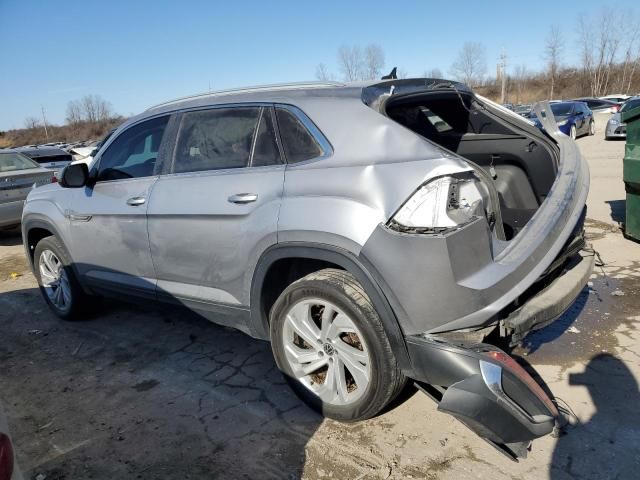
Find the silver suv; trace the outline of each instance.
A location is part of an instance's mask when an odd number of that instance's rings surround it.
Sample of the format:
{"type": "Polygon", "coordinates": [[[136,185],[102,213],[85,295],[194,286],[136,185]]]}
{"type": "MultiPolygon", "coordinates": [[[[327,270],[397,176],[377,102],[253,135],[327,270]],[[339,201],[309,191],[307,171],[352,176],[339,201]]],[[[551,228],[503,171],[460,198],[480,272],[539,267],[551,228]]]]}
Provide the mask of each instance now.
{"type": "Polygon", "coordinates": [[[81,318],[96,296],[115,295],[178,303],[216,322],[271,342],[276,363],[300,398],[329,417],[347,422],[376,416],[397,394],[410,378],[437,399],[440,409],[455,416],[484,437],[516,454],[532,439],[551,432],[559,412],[544,391],[506,352],[529,332],[556,319],[575,299],[591,273],[594,259],[583,251],[582,226],[589,174],[575,143],[559,131],[546,103],[536,108],[546,131],[454,82],[428,78],[357,84],[297,84],[219,92],[162,103],[129,120],[110,137],[90,163],[67,166],[58,184],[36,189],[28,196],[22,223],[24,243],[46,303],[62,318],[81,318]]]}

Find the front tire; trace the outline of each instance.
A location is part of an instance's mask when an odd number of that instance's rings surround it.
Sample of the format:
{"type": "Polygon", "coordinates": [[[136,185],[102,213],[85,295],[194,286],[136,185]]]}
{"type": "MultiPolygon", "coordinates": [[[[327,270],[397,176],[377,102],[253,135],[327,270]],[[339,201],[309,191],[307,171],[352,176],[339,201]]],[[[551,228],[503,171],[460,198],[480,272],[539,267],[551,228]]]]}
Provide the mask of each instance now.
{"type": "Polygon", "coordinates": [[[595,122],[592,120],[589,125],[589,136],[591,136],[595,135],[596,131],[595,130],[595,122]]]}
{"type": "Polygon", "coordinates": [[[72,267],[70,258],[60,241],[54,235],[41,239],[36,246],[33,259],[35,275],[42,295],[49,306],[58,317],[67,320],[79,319],[82,315],[87,312],[91,297],[84,292],[78,282],[72,267]]]}
{"type": "Polygon", "coordinates": [[[310,274],[288,286],[275,303],[270,316],[270,329],[272,349],[277,365],[296,394],[307,404],[327,417],[342,421],[357,421],[373,417],[398,395],[407,381],[399,369],[381,321],[370,300],[362,287],[350,273],[335,269],[325,269],[310,274]]]}
{"type": "Polygon", "coordinates": [[[575,124],[570,127],[570,133],[569,135],[572,140],[576,140],[577,136],[577,132],[575,124]]]}

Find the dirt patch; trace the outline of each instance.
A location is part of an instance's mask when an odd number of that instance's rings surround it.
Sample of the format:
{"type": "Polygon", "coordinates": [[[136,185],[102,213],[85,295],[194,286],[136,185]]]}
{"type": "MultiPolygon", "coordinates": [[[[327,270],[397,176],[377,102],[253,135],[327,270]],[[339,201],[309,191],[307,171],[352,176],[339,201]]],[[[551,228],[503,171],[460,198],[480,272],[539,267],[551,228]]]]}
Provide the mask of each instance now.
{"type": "Polygon", "coordinates": [[[621,330],[621,324],[627,326],[626,332],[637,329],[632,318],[640,313],[640,281],[637,277],[617,278],[601,275],[592,280],[568,311],[559,319],[547,327],[528,336],[521,347],[517,348],[513,353],[525,356],[533,363],[568,366],[577,361],[585,361],[602,352],[614,352],[619,345],[617,337],[621,330]]]}
{"type": "Polygon", "coordinates": [[[22,252],[1,257],[0,260],[0,280],[10,280],[23,275],[30,271],[30,269],[24,254],[22,252]]]}

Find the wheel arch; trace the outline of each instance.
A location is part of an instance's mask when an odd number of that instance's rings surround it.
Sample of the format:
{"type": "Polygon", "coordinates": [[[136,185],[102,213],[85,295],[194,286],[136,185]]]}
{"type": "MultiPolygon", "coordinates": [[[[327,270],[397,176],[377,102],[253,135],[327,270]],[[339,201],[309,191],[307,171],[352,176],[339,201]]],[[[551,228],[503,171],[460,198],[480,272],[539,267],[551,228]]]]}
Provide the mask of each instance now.
{"type": "Polygon", "coordinates": [[[295,244],[278,244],[271,247],[264,252],[259,259],[252,278],[250,298],[251,320],[251,329],[254,337],[269,341],[269,324],[268,311],[264,309],[263,296],[265,289],[265,282],[271,269],[277,262],[288,259],[297,259],[317,261],[332,265],[351,273],[360,283],[371,300],[380,317],[399,366],[403,372],[407,373],[411,371],[411,365],[403,333],[392,308],[383,291],[370,272],[356,255],[346,250],[328,245],[302,242],[295,242],[295,244]]]}
{"type": "Polygon", "coordinates": [[[63,239],[56,227],[49,222],[39,219],[32,219],[26,222],[23,222],[22,227],[23,243],[29,260],[33,268],[33,254],[36,246],[39,241],[48,236],[56,236],[63,243],[63,239]]]}

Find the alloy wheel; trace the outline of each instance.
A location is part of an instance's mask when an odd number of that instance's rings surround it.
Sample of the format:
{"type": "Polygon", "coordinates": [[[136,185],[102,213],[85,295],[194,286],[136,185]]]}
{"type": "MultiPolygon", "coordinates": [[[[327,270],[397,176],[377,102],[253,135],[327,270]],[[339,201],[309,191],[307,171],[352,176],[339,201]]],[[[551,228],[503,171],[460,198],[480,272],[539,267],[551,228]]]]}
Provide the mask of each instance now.
{"type": "Polygon", "coordinates": [[[335,305],[325,300],[313,298],[299,301],[287,312],[282,333],[285,354],[292,373],[304,386],[317,395],[323,402],[335,405],[347,405],[359,399],[365,392],[371,380],[371,360],[364,338],[352,319],[335,305]]]}
{"type": "Polygon", "coordinates": [[[50,302],[59,310],[65,312],[71,307],[71,288],[67,274],[60,260],[52,250],[43,250],[39,259],[39,269],[42,286],[50,302]]]}

